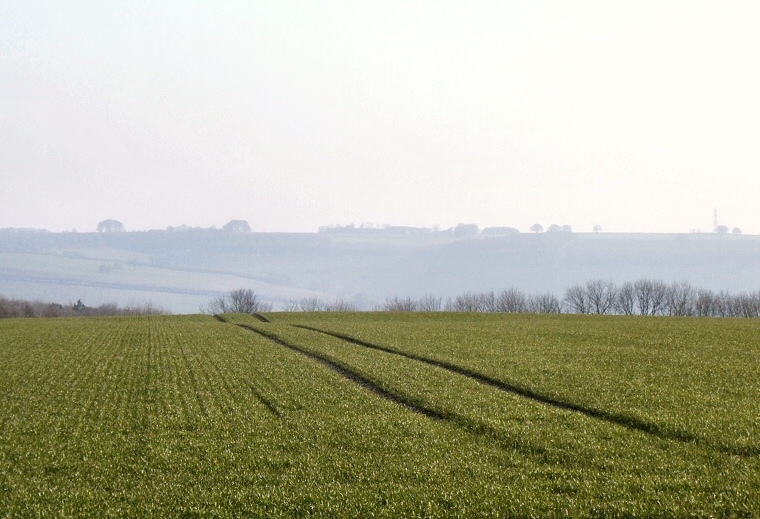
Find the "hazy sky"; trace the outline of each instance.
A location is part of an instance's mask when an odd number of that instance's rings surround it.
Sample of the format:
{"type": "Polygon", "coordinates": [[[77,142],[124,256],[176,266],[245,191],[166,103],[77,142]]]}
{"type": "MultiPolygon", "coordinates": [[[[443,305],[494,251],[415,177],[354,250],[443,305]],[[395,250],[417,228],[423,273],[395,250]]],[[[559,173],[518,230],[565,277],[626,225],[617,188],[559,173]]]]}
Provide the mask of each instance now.
{"type": "Polygon", "coordinates": [[[760,10],[756,2],[578,1],[425,2],[147,1],[137,2],[0,0],[0,226],[92,231],[100,219],[118,218],[129,231],[180,225],[219,227],[231,219],[247,219],[254,231],[315,231],[320,225],[360,223],[449,227],[461,222],[516,227],[526,232],[532,223],[572,225],[574,231],[589,231],[598,223],[607,231],[682,232],[712,230],[713,210],[717,208],[721,224],[760,234],[760,10]]]}

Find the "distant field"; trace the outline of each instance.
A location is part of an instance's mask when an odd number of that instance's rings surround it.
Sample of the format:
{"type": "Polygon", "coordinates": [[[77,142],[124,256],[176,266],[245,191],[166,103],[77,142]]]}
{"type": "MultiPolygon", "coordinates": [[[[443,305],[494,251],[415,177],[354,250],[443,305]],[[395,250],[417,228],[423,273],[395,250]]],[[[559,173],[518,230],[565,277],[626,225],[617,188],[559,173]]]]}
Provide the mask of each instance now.
{"type": "Polygon", "coordinates": [[[146,259],[126,251],[107,250],[85,250],[75,253],[69,250],[69,255],[0,252],[0,295],[13,298],[38,299],[65,304],[81,300],[92,307],[107,303],[117,303],[123,306],[150,302],[171,312],[196,313],[214,297],[241,287],[250,287],[269,300],[283,300],[322,295],[316,292],[272,284],[238,275],[178,268],[153,266],[137,262],[146,259]],[[102,257],[89,257],[84,254],[98,254],[102,257]]]}
{"type": "Polygon", "coordinates": [[[555,516],[755,517],[760,509],[760,320],[422,313],[274,313],[259,317],[244,315],[0,320],[0,517],[94,516],[455,517],[555,516]]]}

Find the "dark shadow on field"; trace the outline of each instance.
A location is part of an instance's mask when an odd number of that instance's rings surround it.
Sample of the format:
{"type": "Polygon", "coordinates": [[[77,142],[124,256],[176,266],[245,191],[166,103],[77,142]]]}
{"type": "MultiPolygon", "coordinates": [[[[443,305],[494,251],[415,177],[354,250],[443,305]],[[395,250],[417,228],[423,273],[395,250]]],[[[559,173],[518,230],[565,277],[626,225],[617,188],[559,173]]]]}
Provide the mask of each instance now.
{"type": "MultiPolygon", "coordinates": [[[[252,313],[251,316],[264,323],[269,323],[270,321],[263,315],[259,313],[252,313]]],[[[226,323],[228,322],[222,315],[218,314],[214,314],[213,316],[216,320],[220,322],[226,323]]]]}
{"type": "Polygon", "coordinates": [[[264,397],[262,393],[251,383],[249,381],[248,386],[249,388],[254,395],[268,410],[272,414],[276,417],[281,418],[281,413],[271,401],[264,397]]]}
{"type": "Polygon", "coordinates": [[[403,406],[410,410],[438,420],[444,420],[445,416],[433,410],[409,402],[386,390],[375,384],[368,379],[325,357],[291,344],[286,342],[274,335],[244,324],[236,324],[240,327],[258,334],[281,346],[288,348],[318,362],[343,376],[348,379],[381,397],[403,406]]]}
{"type": "MultiPolygon", "coordinates": [[[[592,408],[550,397],[526,388],[511,384],[477,372],[446,362],[374,344],[345,335],[308,326],[295,324],[291,326],[331,336],[353,344],[391,354],[397,355],[456,373],[505,392],[513,394],[560,409],[575,412],[598,419],[636,431],[642,432],[662,439],[679,441],[685,443],[700,443],[700,438],[688,432],[674,430],[670,430],[658,424],[627,415],[592,408]]],[[[717,449],[729,454],[747,456],[757,455],[758,448],[732,448],[720,445],[717,449]]]]}
{"type": "Polygon", "coordinates": [[[537,457],[546,463],[564,463],[563,457],[557,453],[552,453],[540,446],[529,444],[508,435],[488,425],[451,412],[441,412],[411,401],[402,396],[387,390],[360,374],[326,357],[287,342],[273,334],[245,324],[236,324],[237,326],[257,334],[281,346],[285,347],[321,364],[376,395],[399,405],[411,411],[433,419],[448,422],[464,429],[471,433],[488,438],[501,448],[518,452],[523,455],[531,457],[537,457]]]}

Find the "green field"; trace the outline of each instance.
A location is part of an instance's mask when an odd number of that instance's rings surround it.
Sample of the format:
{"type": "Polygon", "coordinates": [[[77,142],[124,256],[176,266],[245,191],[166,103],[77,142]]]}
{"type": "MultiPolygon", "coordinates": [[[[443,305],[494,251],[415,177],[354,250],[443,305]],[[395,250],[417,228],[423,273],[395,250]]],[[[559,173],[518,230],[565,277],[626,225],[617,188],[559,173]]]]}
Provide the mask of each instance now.
{"type": "Polygon", "coordinates": [[[264,321],[249,315],[0,320],[0,517],[104,516],[431,517],[758,517],[760,509],[760,321],[748,319],[647,318],[602,316],[415,313],[272,313],[264,321]]]}

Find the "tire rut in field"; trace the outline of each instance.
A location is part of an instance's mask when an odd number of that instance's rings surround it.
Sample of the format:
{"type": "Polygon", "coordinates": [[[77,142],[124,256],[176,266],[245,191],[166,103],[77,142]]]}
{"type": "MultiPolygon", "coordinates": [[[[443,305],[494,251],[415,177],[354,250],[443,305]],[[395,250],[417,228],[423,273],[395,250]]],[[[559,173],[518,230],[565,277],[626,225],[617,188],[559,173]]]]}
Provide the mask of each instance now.
{"type": "MultiPolygon", "coordinates": [[[[268,319],[263,315],[260,313],[252,313],[250,315],[261,322],[266,323],[270,323],[269,319],[268,319]]],[[[213,316],[217,321],[225,323],[229,323],[228,322],[223,316],[218,314],[214,314],[213,316]]]]}
{"type": "MultiPolygon", "coordinates": [[[[278,345],[289,349],[321,364],[339,374],[354,383],[378,396],[401,406],[410,411],[439,421],[443,421],[461,428],[472,434],[488,438],[503,449],[518,452],[527,457],[536,458],[543,462],[555,465],[566,463],[563,458],[557,456],[542,446],[508,434],[489,425],[462,415],[448,412],[444,413],[412,402],[405,398],[384,389],[365,377],[343,366],[328,358],[287,342],[272,333],[244,324],[233,323],[218,317],[219,321],[232,324],[263,337],[278,345]]],[[[273,409],[277,416],[282,416],[277,410],[273,409]]]]}
{"type": "MultiPolygon", "coordinates": [[[[667,430],[655,423],[642,420],[636,417],[600,410],[561,400],[536,392],[532,390],[502,381],[481,373],[446,362],[389,348],[371,343],[345,335],[304,325],[294,324],[290,326],[331,336],[352,344],[400,356],[447,370],[508,393],[516,395],[563,410],[575,412],[635,431],[642,432],[662,439],[679,441],[685,443],[703,443],[698,436],[682,431],[667,430]]],[[[733,449],[729,452],[724,445],[717,449],[732,454],[746,456],[745,449],[733,449]]]]}
{"type": "Polygon", "coordinates": [[[410,402],[384,389],[361,375],[342,366],[326,357],[317,354],[284,341],[277,336],[244,324],[236,324],[240,327],[257,334],[279,345],[301,354],[325,366],[351,381],[359,385],[369,391],[385,399],[400,405],[414,412],[439,420],[447,420],[444,415],[436,411],[410,402]]]}
{"type": "Polygon", "coordinates": [[[274,403],[267,399],[256,387],[252,382],[248,382],[248,386],[250,390],[261,404],[265,406],[271,414],[278,418],[282,416],[281,412],[277,408],[274,403]]]}

